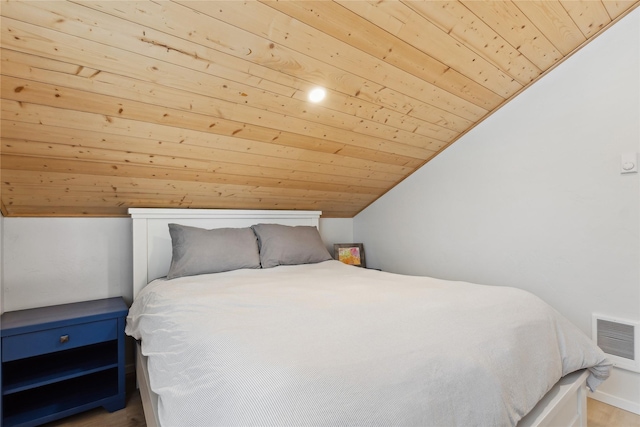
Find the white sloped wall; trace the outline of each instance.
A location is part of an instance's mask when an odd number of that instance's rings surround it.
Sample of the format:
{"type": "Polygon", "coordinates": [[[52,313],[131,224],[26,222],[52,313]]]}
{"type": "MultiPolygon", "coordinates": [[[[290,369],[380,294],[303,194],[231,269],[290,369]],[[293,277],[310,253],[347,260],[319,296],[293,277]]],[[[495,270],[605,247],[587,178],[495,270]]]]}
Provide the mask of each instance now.
{"type": "MultiPolygon", "coordinates": [[[[640,151],[640,9],[637,9],[520,95],[414,174],[354,218],[354,239],[365,243],[368,265],[388,271],[524,288],[540,296],[590,335],[592,312],[640,321],[640,190],[638,174],[620,175],[620,154],[640,151]]],[[[640,375],[617,369],[611,379],[602,386],[596,397],[640,414],[640,375]]]]}

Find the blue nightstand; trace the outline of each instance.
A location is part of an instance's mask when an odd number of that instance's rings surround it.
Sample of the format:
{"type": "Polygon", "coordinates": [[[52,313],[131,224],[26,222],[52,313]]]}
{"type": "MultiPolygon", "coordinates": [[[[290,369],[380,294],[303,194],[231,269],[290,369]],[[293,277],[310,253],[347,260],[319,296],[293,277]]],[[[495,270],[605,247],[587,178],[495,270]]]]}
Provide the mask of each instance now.
{"type": "Polygon", "coordinates": [[[125,318],[129,309],[121,297],[3,313],[0,323],[2,345],[2,357],[0,370],[2,403],[0,418],[4,427],[37,425],[101,406],[112,412],[125,407],[124,330],[125,318]]]}

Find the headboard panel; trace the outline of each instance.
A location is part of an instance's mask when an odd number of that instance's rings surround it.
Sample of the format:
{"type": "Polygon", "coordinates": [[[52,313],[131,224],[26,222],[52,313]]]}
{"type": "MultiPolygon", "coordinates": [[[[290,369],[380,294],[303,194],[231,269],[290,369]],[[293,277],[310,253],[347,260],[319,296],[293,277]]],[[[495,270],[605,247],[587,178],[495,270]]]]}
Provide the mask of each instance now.
{"type": "Polygon", "coordinates": [[[170,266],[172,254],[172,247],[168,224],[173,223],[209,229],[231,227],[236,228],[249,226],[260,223],[274,223],[291,226],[304,225],[318,227],[321,211],[236,210],[216,209],[160,209],[130,208],[128,211],[133,220],[133,297],[152,280],[166,275],[170,266]]]}

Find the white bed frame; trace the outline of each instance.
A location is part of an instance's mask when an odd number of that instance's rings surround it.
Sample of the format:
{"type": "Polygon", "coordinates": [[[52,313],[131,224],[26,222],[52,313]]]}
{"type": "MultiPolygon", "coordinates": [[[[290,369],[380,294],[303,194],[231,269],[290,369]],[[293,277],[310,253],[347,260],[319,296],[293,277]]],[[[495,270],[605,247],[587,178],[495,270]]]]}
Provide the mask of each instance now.
{"type": "MultiPolygon", "coordinates": [[[[151,281],[167,274],[171,260],[172,252],[168,224],[174,223],[210,229],[229,227],[246,227],[260,223],[275,223],[293,226],[300,225],[319,226],[320,211],[225,210],[193,209],[148,209],[132,208],[128,210],[133,220],[133,298],[151,281]]],[[[556,427],[560,426],[587,427],[586,400],[587,396],[586,383],[588,372],[584,369],[564,377],[547,393],[531,412],[520,421],[518,427],[556,427]]],[[[141,395],[147,427],[158,427],[158,396],[150,389],[146,358],[142,354],[138,342],[136,360],[136,374],[141,395]]]]}

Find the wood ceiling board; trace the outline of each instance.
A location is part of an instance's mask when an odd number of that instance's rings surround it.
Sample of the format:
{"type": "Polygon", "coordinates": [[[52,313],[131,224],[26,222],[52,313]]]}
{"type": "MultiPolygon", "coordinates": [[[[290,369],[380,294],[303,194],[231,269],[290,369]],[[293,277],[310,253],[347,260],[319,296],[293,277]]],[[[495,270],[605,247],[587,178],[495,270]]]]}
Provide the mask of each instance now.
{"type": "Polygon", "coordinates": [[[638,0],[625,0],[621,1],[617,0],[602,0],[602,2],[612,20],[614,20],[622,16],[632,8],[637,6],[638,0]]]}
{"type": "MultiPolygon", "coordinates": [[[[239,112],[235,113],[235,118],[242,120],[249,120],[252,115],[255,117],[257,113],[258,115],[257,117],[264,121],[266,118],[262,119],[262,115],[269,115],[269,113],[262,114],[247,110],[244,110],[239,112]]],[[[388,131],[394,135],[394,140],[402,140],[403,136],[411,140],[415,140],[420,137],[417,135],[412,135],[399,130],[388,129],[390,130],[388,131]]],[[[220,116],[230,116],[229,111],[232,111],[237,108],[236,104],[231,103],[226,109],[219,107],[215,112],[220,116]]],[[[437,140],[429,140],[428,142],[436,148],[436,150],[439,149],[437,140]]],[[[448,137],[450,139],[452,135],[445,135],[441,138],[446,141],[448,137]]],[[[380,130],[375,128],[369,131],[371,133],[380,130]]],[[[185,101],[189,105],[192,109],[192,102],[185,101]]],[[[360,129],[368,129],[368,126],[364,126],[360,129]]],[[[215,102],[219,103],[223,101],[221,101],[216,99],[215,102]]],[[[324,129],[324,126],[320,126],[319,125],[320,129],[324,129]]],[[[360,124],[362,121],[360,119],[360,124]]],[[[271,117],[274,115],[269,116],[271,117]]]]}
{"type": "Polygon", "coordinates": [[[330,166],[342,166],[350,169],[395,174],[397,179],[405,175],[412,170],[411,168],[331,154],[280,146],[275,152],[272,144],[265,144],[248,140],[218,136],[215,140],[199,135],[190,135],[175,142],[169,139],[158,140],[127,135],[115,135],[92,131],[12,121],[7,121],[3,124],[3,137],[8,138],[50,142],[60,144],[67,144],[78,147],[109,149],[124,152],[133,152],[153,155],[176,156],[192,159],[205,159],[213,152],[222,150],[296,161],[315,162],[330,166]]]}
{"type": "Polygon", "coordinates": [[[40,142],[26,139],[12,139],[3,137],[2,147],[4,154],[75,160],[98,161],[116,164],[122,163],[170,168],[181,168],[197,171],[213,171],[230,174],[238,174],[238,170],[258,169],[261,176],[270,176],[276,178],[290,176],[292,170],[314,182],[335,182],[335,175],[354,181],[365,179],[369,185],[376,183],[375,188],[389,188],[403,177],[399,175],[309,162],[294,161],[245,153],[239,153],[219,150],[210,152],[207,157],[197,159],[140,152],[134,147],[130,150],[125,151],[108,148],[98,148],[65,143],[40,142]],[[203,160],[211,157],[216,159],[214,164],[209,160],[203,160]]]}
{"type": "MultiPolygon", "coordinates": [[[[445,129],[444,132],[449,133],[439,138],[446,140],[449,139],[449,140],[456,134],[452,134],[445,129]]],[[[430,143],[435,145],[435,150],[439,149],[444,144],[440,144],[436,141],[430,143]]],[[[358,125],[364,130],[368,129],[366,126],[362,126],[362,120],[358,120],[358,125]]],[[[417,136],[405,134],[407,138],[415,139],[419,138],[418,134],[417,136]]],[[[220,111],[218,108],[219,115],[224,115],[224,111],[220,111]]],[[[397,132],[400,136],[400,140],[402,137],[402,131],[397,132]]],[[[376,131],[377,129],[368,130],[369,133],[376,131]]],[[[292,111],[298,112],[300,110],[297,108],[292,111]]],[[[395,131],[390,128],[389,132],[392,133],[395,131]]],[[[396,140],[398,139],[398,135],[394,135],[396,140]]],[[[155,90],[158,91],[163,90],[160,88],[155,90]]],[[[199,88],[191,88],[195,91],[199,88]]],[[[71,45],[76,45],[73,43],[67,43],[71,45]]],[[[178,78],[178,80],[185,80],[182,78],[178,78]]],[[[176,73],[177,76],[180,73],[176,73]]],[[[245,120],[242,117],[241,120],[245,120]]],[[[135,62],[133,59],[132,57],[132,61],[135,62]]],[[[152,66],[151,68],[156,67],[152,66]]],[[[233,130],[237,130],[237,128],[233,130]]],[[[218,100],[215,101],[218,102],[218,100]]],[[[419,156],[422,157],[422,155],[419,156]]],[[[269,113],[264,113],[267,114],[269,113]]]]}
{"type": "Polygon", "coordinates": [[[529,60],[542,70],[546,70],[562,58],[562,54],[528,18],[515,4],[509,1],[495,0],[482,1],[462,0],[462,4],[482,20],[497,33],[513,46],[529,60]]]}
{"type": "MultiPolygon", "coordinates": [[[[265,120],[286,116],[379,137],[393,139],[399,142],[415,143],[421,139],[445,143],[454,139],[459,133],[436,125],[427,127],[414,123],[411,131],[333,110],[330,110],[298,100],[242,86],[233,87],[231,82],[224,80],[213,82],[211,91],[205,95],[201,94],[202,90],[201,84],[183,85],[176,84],[160,85],[156,82],[145,82],[138,78],[146,72],[143,66],[135,73],[138,77],[134,79],[104,71],[85,78],[76,75],[77,67],[48,59],[44,65],[41,60],[33,60],[33,56],[18,53],[13,51],[3,50],[3,74],[38,81],[44,81],[54,84],[102,94],[113,94],[115,90],[119,97],[157,105],[170,105],[186,111],[206,112],[215,111],[218,115],[228,118],[233,116],[236,109],[242,109],[255,114],[266,115],[265,120]],[[52,69],[64,69],[64,71],[52,71],[52,69]],[[412,133],[421,128],[421,133],[412,133]]],[[[137,65],[131,65],[128,70],[136,69],[137,65]]],[[[181,70],[177,69],[175,75],[179,75],[181,70]]]]}
{"type": "MultiPolygon", "coordinates": [[[[324,117],[325,123],[338,127],[358,129],[363,128],[371,128],[370,132],[378,131],[382,134],[394,135],[399,130],[387,125],[381,130],[375,122],[361,119],[348,114],[333,112],[329,115],[313,114],[313,110],[297,100],[294,108],[287,106],[288,110],[283,104],[292,102],[290,98],[276,99],[280,108],[273,108],[267,105],[261,105],[260,101],[261,93],[251,97],[248,93],[235,91],[231,96],[222,95],[223,99],[217,99],[197,93],[185,91],[125,77],[119,76],[106,72],[102,72],[90,80],[66,73],[55,72],[37,68],[33,65],[13,62],[8,57],[14,56],[16,52],[4,51],[3,73],[8,76],[21,77],[37,81],[46,81],[53,84],[104,94],[112,94],[115,87],[118,87],[118,95],[132,100],[161,105],[170,102],[177,108],[187,111],[197,110],[206,111],[216,108],[224,115],[221,105],[227,104],[234,109],[231,99],[241,96],[245,99],[244,104],[254,109],[272,111],[278,114],[288,114],[291,110],[302,120],[320,121],[324,117]]],[[[432,130],[430,133],[445,140],[455,138],[455,132],[440,128],[445,133],[442,137],[432,130]]],[[[417,139],[417,135],[411,134],[408,138],[417,139]]]]}
{"type": "MultiPolygon", "coordinates": [[[[24,103],[2,99],[2,116],[18,122],[29,123],[35,125],[47,125],[65,128],[72,124],[77,129],[92,131],[101,131],[112,135],[131,136],[161,140],[168,140],[180,143],[189,140],[196,140],[206,139],[209,143],[214,143],[227,135],[218,135],[160,124],[142,122],[111,116],[68,110],[63,110],[53,107],[24,103]]],[[[321,139],[309,138],[287,133],[278,133],[271,142],[277,140],[278,146],[302,148],[313,152],[317,151],[369,160],[376,162],[409,167],[416,167],[423,162],[420,159],[384,153],[370,149],[351,147],[321,139]]],[[[244,133],[249,137],[254,135],[244,133]]],[[[234,141],[241,140],[234,137],[234,141]]]]}
{"type": "Polygon", "coordinates": [[[582,32],[585,37],[588,38],[595,34],[608,24],[611,19],[604,5],[599,1],[590,1],[592,2],[569,0],[561,0],[562,5],[582,32]]]}
{"type": "Polygon", "coordinates": [[[3,99],[52,107],[101,114],[108,121],[113,117],[120,117],[142,122],[166,125],[216,134],[241,137],[261,141],[272,141],[287,129],[297,135],[334,141],[339,143],[417,158],[432,156],[443,144],[433,141],[425,141],[419,147],[403,143],[370,137],[359,133],[336,129],[330,126],[308,123],[285,117],[272,117],[277,123],[267,120],[269,112],[263,112],[264,118],[256,113],[247,115],[241,112],[231,119],[152,104],[106,95],[5,76],[3,79],[2,94],[3,99]],[[241,121],[250,118],[256,121],[252,122],[241,121]]]}
{"type": "Polygon", "coordinates": [[[219,17],[230,25],[225,30],[228,44],[236,45],[240,49],[243,35],[245,39],[251,34],[261,39],[252,41],[257,46],[267,43],[269,51],[265,55],[265,62],[277,62],[283,65],[295,64],[295,70],[308,68],[303,64],[312,60],[321,70],[330,64],[340,70],[339,74],[347,73],[371,80],[381,86],[390,88],[401,93],[410,94],[415,101],[427,104],[452,114],[471,120],[477,120],[485,115],[488,110],[455,96],[444,90],[382,61],[377,61],[369,55],[303,23],[262,4],[254,2],[227,2],[223,3],[197,2],[184,2],[191,7],[214,18],[219,17]],[[282,60],[279,49],[290,49],[291,55],[297,53],[295,61],[282,60]],[[290,37],[290,32],[295,32],[295,37],[290,37]],[[304,55],[304,63],[300,55],[304,55]]]}
{"type": "Polygon", "coordinates": [[[191,198],[184,196],[177,198],[170,198],[165,195],[155,195],[147,193],[143,196],[122,197],[117,194],[103,194],[74,192],[69,194],[41,196],[29,195],[8,195],[8,208],[10,212],[14,203],[22,210],[28,210],[39,206],[46,211],[53,212],[61,208],[68,210],[75,207],[77,211],[96,210],[103,208],[111,208],[115,205],[127,209],[131,207],[155,207],[170,206],[174,208],[189,208],[238,209],[245,205],[249,209],[260,209],[266,206],[274,206],[277,210],[281,206],[291,206],[295,210],[312,210],[325,209],[329,212],[341,212],[353,215],[357,206],[351,209],[343,203],[319,203],[311,201],[298,200],[292,201],[283,199],[277,200],[263,199],[250,196],[246,198],[236,194],[232,197],[223,197],[209,196],[201,198],[191,198]]]}
{"type": "MultiPolygon", "coordinates": [[[[503,91],[499,84],[483,84],[470,79],[454,70],[451,66],[431,56],[401,39],[394,31],[393,24],[391,28],[383,26],[389,21],[383,18],[381,27],[378,22],[363,18],[351,10],[361,11],[358,6],[367,8],[370,4],[362,2],[344,2],[340,4],[325,1],[281,2],[265,1],[264,4],[276,9],[323,32],[328,33],[374,57],[435,85],[461,98],[487,109],[495,108],[505,99],[497,94],[503,91]],[[489,88],[484,86],[494,86],[489,88]]],[[[400,2],[394,2],[395,7],[404,7],[400,2]]],[[[431,42],[435,37],[427,34],[431,42]]],[[[385,17],[390,15],[382,12],[385,17]]]]}
{"type": "Polygon", "coordinates": [[[73,174],[44,171],[35,173],[21,170],[7,170],[3,182],[5,191],[16,191],[16,189],[30,187],[31,192],[36,186],[41,191],[46,191],[50,187],[57,191],[69,191],[73,189],[85,192],[95,190],[100,192],[155,193],[164,193],[176,196],[186,194],[205,197],[212,194],[220,196],[229,196],[239,192],[257,195],[263,197],[294,198],[307,198],[317,200],[330,200],[336,202],[352,201],[356,204],[373,201],[375,194],[356,194],[351,192],[325,191],[244,185],[237,185],[202,182],[180,181],[165,179],[133,178],[92,175],[85,175],[81,177],[73,174]]]}
{"type": "Polygon", "coordinates": [[[535,22],[536,28],[542,32],[545,36],[564,56],[586,41],[586,38],[559,1],[551,0],[528,0],[524,1],[518,0],[513,3],[531,20],[535,22]]]}
{"type": "MultiPolygon", "coordinates": [[[[10,204],[15,201],[20,205],[28,206],[42,198],[49,200],[67,200],[63,205],[69,206],[73,200],[81,200],[87,206],[91,206],[90,198],[92,194],[101,200],[96,204],[101,205],[105,202],[117,200],[131,206],[140,204],[139,199],[158,200],[179,200],[183,203],[191,203],[196,202],[200,204],[206,203],[208,198],[215,202],[225,198],[255,198],[263,201],[270,201],[274,203],[296,203],[309,205],[321,203],[327,207],[341,206],[355,210],[363,201],[351,201],[338,198],[332,199],[324,198],[320,200],[312,194],[307,194],[283,196],[266,191],[255,190],[249,191],[240,188],[234,189],[221,189],[208,192],[186,192],[181,188],[169,191],[164,188],[155,192],[144,187],[138,187],[132,190],[125,187],[112,187],[106,188],[66,186],[62,188],[44,189],[40,186],[28,185],[15,185],[7,187],[7,199],[10,204]]],[[[370,199],[363,202],[370,202],[370,199]]]]}
{"type": "Polygon", "coordinates": [[[470,96],[476,92],[471,101],[482,107],[492,109],[501,104],[509,96],[523,86],[470,48],[460,43],[446,32],[404,4],[398,1],[387,1],[372,3],[350,2],[341,2],[344,7],[357,12],[371,5],[381,11],[370,14],[375,23],[387,31],[395,31],[391,26],[383,27],[389,21],[383,17],[386,15],[396,16],[404,24],[393,34],[407,45],[427,55],[444,66],[446,71],[444,77],[448,77],[452,75],[465,77],[466,81],[461,82],[463,88],[456,87],[456,92],[449,90],[455,95],[465,98],[460,92],[462,88],[470,96]],[[485,88],[491,92],[485,93],[479,88],[485,88]],[[479,104],[478,98],[486,100],[479,104]],[[463,69],[465,74],[460,73],[463,69]]]}
{"type": "MultiPolygon", "coordinates": [[[[177,179],[176,176],[184,171],[201,176],[212,174],[220,174],[233,176],[250,177],[256,179],[266,178],[285,182],[289,180],[301,181],[307,183],[310,188],[312,184],[321,185],[339,185],[347,179],[353,186],[366,187],[383,191],[397,183],[374,179],[367,177],[345,177],[323,173],[318,173],[302,170],[283,169],[267,166],[252,166],[223,162],[214,163],[177,160],[172,164],[168,161],[160,161],[156,164],[140,163],[113,159],[102,152],[95,154],[91,151],[86,150],[76,158],[31,155],[12,151],[5,144],[3,148],[5,158],[11,155],[18,156],[23,159],[34,158],[45,159],[47,168],[52,168],[52,162],[57,161],[59,170],[70,170],[77,167],[83,174],[91,174],[91,170],[76,165],[88,166],[97,163],[106,164],[112,171],[118,171],[118,175],[122,174],[122,164],[126,165],[132,169],[133,176],[142,176],[146,172],[141,168],[151,168],[158,171],[166,171],[167,176],[177,179]]],[[[31,144],[27,141],[23,146],[40,144],[31,144]]],[[[49,144],[51,148],[55,144],[49,144]]]]}
{"type": "Polygon", "coordinates": [[[460,43],[484,57],[522,85],[528,84],[542,73],[540,69],[519,52],[503,38],[458,1],[426,1],[422,2],[410,1],[405,1],[406,6],[438,26],[441,30],[447,33],[460,43]]]}
{"type": "Polygon", "coordinates": [[[566,58],[636,6],[639,2],[551,0],[545,1],[458,1],[418,2],[384,1],[246,2],[82,2],[4,2],[0,11],[2,107],[0,134],[1,209],[6,215],[99,216],[125,216],[129,206],[319,209],[327,216],[348,217],[355,215],[566,58]],[[307,102],[307,92],[316,85],[326,86],[328,98],[321,105],[307,102]]]}
{"type": "Polygon", "coordinates": [[[104,162],[76,161],[27,156],[3,154],[3,170],[31,171],[36,173],[51,172],[77,174],[80,178],[92,175],[111,177],[113,176],[134,178],[165,179],[179,181],[184,181],[283,188],[323,191],[346,192],[357,194],[364,194],[379,195],[381,189],[373,187],[355,185],[348,181],[339,184],[311,182],[298,179],[294,176],[284,179],[273,178],[265,176],[235,175],[216,172],[203,172],[180,169],[123,164],[116,165],[104,162]]]}
{"type": "Polygon", "coordinates": [[[4,216],[19,217],[121,217],[125,218],[129,216],[127,207],[121,206],[92,207],[62,206],[57,206],[53,207],[47,206],[12,206],[11,210],[4,208],[3,213],[4,216]]]}
{"type": "MultiPolygon", "coordinates": [[[[252,35],[233,26],[193,11],[188,8],[171,3],[154,4],[145,2],[143,11],[138,3],[117,4],[106,2],[99,5],[100,9],[113,14],[120,14],[127,19],[133,19],[145,29],[145,40],[152,36],[159,41],[152,43],[161,52],[154,52],[155,56],[166,53],[166,60],[181,64],[185,61],[192,62],[192,58],[183,58],[183,52],[202,49],[189,56],[196,56],[200,61],[210,59],[207,65],[217,66],[221,53],[241,60],[242,64],[234,67],[236,73],[248,67],[254,67],[262,62],[267,63],[262,69],[269,70],[259,74],[266,79],[286,75],[298,83],[295,88],[306,94],[313,85],[321,85],[330,89],[365,99],[371,99],[389,106],[403,106],[399,112],[405,113],[407,108],[413,108],[417,101],[397,92],[383,91],[385,86],[356,77],[328,64],[291,50],[274,45],[271,41],[257,35],[252,35]],[[248,38],[245,44],[257,45],[269,50],[269,54],[266,60],[252,58],[253,49],[247,48],[240,42],[248,38]],[[194,31],[179,24],[186,20],[207,29],[206,33],[194,31]],[[166,14],[167,18],[161,22],[152,18],[160,14],[166,14]],[[292,64],[292,71],[277,65],[280,64],[292,64]],[[311,72],[306,72],[303,64],[311,63],[311,72]],[[185,41],[193,41],[192,45],[185,45],[185,41]],[[332,80],[336,82],[336,86],[331,85],[332,80]],[[212,51],[216,56],[211,57],[212,51]],[[153,32],[149,28],[157,30],[153,32]]],[[[136,42],[137,38],[135,34],[131,34],[126,46],[136,42]]],[[[455,117],[450,117],[449,122],[455,123],[455,117]]],[[[149,47],[142,45],[142,53],[149,47]]],[[[186,5],[198,5],[188,1],[186,5]]],[[[112,45],[121,46],[123,41],[112,45]]],[[[134,44],[130,49],[137,49],[134,44]]],[[[448,112],[441,112],[447,116],[448,112]]],[[[251,7],[252,2],[246,7],[251,7]]]]}

